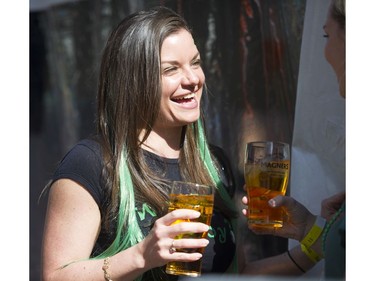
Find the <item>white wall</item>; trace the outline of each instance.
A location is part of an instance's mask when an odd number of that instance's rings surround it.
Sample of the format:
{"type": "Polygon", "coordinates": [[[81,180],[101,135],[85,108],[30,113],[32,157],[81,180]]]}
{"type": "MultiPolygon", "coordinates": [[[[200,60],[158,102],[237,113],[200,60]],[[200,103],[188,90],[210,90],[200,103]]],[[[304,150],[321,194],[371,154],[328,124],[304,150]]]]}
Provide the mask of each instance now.
{"type": "MultiPolygon", "coordinates": [[[[330,0],[307,0],[300,60],[295,119],[292,149],[291,181],[290,186],[291,195],[306,206],[312,213],[320,214],[320,203],[322,199],[339,191],[345,190],[345,100],[339,95],[337,79],[331,67],[326,61],[324,55],[324,49],[325,41],[323,29],[330,0]]],[[[290,247],[295,245],[295,241],[290,241],[290,247]]]]}

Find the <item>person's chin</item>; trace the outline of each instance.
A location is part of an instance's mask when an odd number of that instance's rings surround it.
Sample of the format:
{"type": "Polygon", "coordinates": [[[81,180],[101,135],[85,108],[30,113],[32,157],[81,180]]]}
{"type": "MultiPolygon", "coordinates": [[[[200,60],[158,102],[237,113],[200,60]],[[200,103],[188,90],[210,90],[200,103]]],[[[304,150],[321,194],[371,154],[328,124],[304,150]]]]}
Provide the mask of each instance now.
{"type": "Polygon", "coordinates": [[[185,118],[180,120],[180,122],[183,126],[185,125],[189,125],[198,121],[199,119],[199,115],[196,116],[191,118],[185,118]]]}
{"type": "Polygon", "coordinates": [[[200,116],[199,112],[198,115],[197,113],[194,117],[193,115],[189,120],[189,123],[193,123],[198,121],[200,116]]]}

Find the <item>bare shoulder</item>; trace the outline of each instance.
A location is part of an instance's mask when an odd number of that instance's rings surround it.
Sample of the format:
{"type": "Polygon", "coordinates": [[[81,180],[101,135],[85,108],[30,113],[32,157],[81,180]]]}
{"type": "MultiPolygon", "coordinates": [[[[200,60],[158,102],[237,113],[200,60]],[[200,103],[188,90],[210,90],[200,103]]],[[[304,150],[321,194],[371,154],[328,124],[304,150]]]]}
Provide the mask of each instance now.
{"type": "Polygon", "coordinates": [[[56,181],[52,184],[49,194],[49,205],[54,204],[61,206],[69,207],[74,207],[74,209],[83,208],[87,208],[100,209],[91,194],[80,184],[70,179],[63,178],[56,181]]]}
{"type": "Polygon", "coordinates": [[[68,179],[60,179],[52,184],[49,194],[46,218],[43,245],[43,253],[44,259],[43,266],[44,270],[49,270],[58,268],[68,263],[73,260],[79,259],[88,258],[93,248],[100,229],[100,213],[99,208],[94,199],[86,189],[75,181],[68,179]]]}

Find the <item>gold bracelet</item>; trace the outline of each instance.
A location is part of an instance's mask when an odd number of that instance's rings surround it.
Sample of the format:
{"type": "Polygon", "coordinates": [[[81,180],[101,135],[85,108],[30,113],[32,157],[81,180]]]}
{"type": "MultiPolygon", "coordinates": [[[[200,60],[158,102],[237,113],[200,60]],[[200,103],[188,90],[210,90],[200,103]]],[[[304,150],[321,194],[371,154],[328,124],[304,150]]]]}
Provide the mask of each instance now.
{"type": "Polygon", "coordinates": [[[109,269],[109,264],[110,264],[109,260],[110,258],[108,257],[104,259],[104,263],[102,267],[102,269],[104,273],[104,277],[106,281],[113,281],[110,276],[110,275],[107,270],[109,269]]]}

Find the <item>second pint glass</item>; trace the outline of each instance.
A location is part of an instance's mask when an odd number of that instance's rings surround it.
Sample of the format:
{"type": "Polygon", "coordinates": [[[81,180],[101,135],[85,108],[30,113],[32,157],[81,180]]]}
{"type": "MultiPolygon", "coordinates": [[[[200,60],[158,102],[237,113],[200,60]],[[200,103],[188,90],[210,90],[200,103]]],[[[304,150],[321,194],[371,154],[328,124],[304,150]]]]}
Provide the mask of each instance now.
{"type": "Polygon", "coordinates": [[[283,227],[283,208],[273,208],[269,206],[268,201],[272,198],[278,195],[285,195],[288,183],[290,164],[290,158],[289,145],[281,142],[265,141],[260,141],[256,142],[249,142],[246,146],[244,169],[245,180],[248,198],[248,223],[260,227],[283,227]]]}

